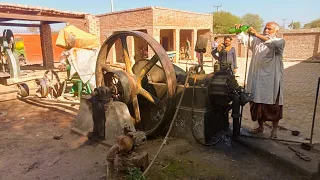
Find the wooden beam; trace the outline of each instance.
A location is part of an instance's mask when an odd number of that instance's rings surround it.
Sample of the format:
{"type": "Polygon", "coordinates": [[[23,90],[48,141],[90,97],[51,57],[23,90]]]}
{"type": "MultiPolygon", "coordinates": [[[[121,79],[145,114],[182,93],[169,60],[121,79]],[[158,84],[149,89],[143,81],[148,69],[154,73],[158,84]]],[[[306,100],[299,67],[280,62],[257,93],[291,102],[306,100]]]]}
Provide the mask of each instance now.
{"type": "Polygon", "coordinates": [[[77,18],[59,17],[48,16],[38,15],[32,15],[22,14],[6,13],[0,12],[0,17],[3,18],[14,20],[23,20],[36,21],[40,21],[55,22],[53,23],[60,22],[62,23],[67,22],[84,23],[87,21],[84,19],[77,18]]]}
{"type": "Polygon", "coordinates": [[[7,23],[5,22],[1,23],[0,21],[0,26],[10,26],[25,27],[40,27],[40,24],[30,24],[16,23],[7,23]]]}
{"type": "Polygon", "coordinates": [[[3,21],[10,21],[11,19],[0,18],[0,22],[3,21]]]}

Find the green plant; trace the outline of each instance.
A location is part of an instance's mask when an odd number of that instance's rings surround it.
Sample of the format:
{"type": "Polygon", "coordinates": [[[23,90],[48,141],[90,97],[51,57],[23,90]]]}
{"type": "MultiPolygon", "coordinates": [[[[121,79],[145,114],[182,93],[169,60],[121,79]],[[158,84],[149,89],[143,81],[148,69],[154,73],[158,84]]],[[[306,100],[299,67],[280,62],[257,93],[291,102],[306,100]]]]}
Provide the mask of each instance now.
{"type": "Polygon", "coordinates": [[[126,177],[127,180],[145,180],[147,179],[143,176],[142,175],[143,173],[139,168],[135,167],[129,167],[128,169],[128,173],[126,177]]]}

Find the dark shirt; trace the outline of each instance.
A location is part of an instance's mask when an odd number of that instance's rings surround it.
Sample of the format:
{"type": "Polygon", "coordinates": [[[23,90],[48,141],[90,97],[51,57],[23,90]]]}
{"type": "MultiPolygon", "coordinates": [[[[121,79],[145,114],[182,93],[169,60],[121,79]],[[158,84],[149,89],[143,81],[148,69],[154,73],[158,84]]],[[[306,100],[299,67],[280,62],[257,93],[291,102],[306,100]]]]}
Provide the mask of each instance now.
{"type": "MultiPolygon", "coordinates": [[[[225,60],[230,63],[231,63],[231,69],[233,70],[238,68],[237,65],[236,52],[234,47],[233,47],[228,51],[223,51],[219,52],[219,54],[218,61],[220,62],[224,60],[225,60]]],[[[217,50],[216,51],[217,53],[217,50]]]]}

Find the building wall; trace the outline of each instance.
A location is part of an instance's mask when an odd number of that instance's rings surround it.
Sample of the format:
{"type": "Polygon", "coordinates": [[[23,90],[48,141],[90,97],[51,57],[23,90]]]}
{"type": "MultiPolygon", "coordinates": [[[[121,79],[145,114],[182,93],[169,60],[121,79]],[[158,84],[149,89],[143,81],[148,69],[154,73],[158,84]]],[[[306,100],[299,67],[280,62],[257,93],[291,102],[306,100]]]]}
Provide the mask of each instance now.
{"type": "Polygon", "coordinates": [[[140,9],[122,11],[110,13],[100,15],[96,16],[99,18],[100,26],[100,42],[102,42],[108,37],[115,31],[128,30],[132,30],[147,29],[147,31],[152,30],[153,23],[152,8],[138,8],[140,9]]]}
{"type": "Polygon", "coordinates": [[[154,21],[154,26],[171,27],[175,29],[176,28],[191,29],[211,29],[212,27],[212,15],[203,14],[191,12],[172,9],[163,8],[159,7],[155,7],[154,10],[154,17],[153,15],[154,21]]]}
{"type": "Polygon", "coordinates": [[[203,56],[206,57],[210,57],[212,56],[211,53],[212,48],[211,43],[211,36],[210,38],[211,33],[209,29],[204,29],[206,30],[198,30],[197,33],[198,36],[202,35],[203,36],[206,38],[207,38],[208,42],[207,41],[206,54],[205,52],[203,56]]]}
{"type": "MultiPolygon", "coordinates": [[[[40,35],[38,34],[15,34],[15,37],[23,40],[24,44],[25,51],[26,55],[27,63],[30,64],[42,64],[43,62],[41,46],[40,39],[40,35]]],[[[52,34],[52,46],[53,50],[54,62],[59,62],[61,54],[61,53],[63,50],[63,49],[55,45],[56,40],[58,36],[58,34],[52,34]]]]}
{"type": "Polygon", "coordinates": [[[297,59],[320,59],[320,45],[319,47],[320,32],[314,32],[312,33],[285,33],[284,32],[283,37],[286,41],[285,49],[284,54],[284,58],[297,59]]]}
{"type": "MultiPolygon", "coordinates": [[[[121,11],[109,13],[98,15],[95,17],[99,18],[100,36],[100,40],[101,44],[110,36],[116,31],[131,30],[146,30],[152,37],[153,29],[153,24],[152,7],[147,7],[145,8],[141,8],[130,10],[121,11]]],[[[119,46],[115,47],[110,50],[107,59],[108,62],[115,62],[117,57],[121,57],[121,53],[117,52],[120,48],[119,46]]],[[[128,41],[128,45],[129,49],[134,49],[132,53],[134,53],[136,48],[140,48],[134,46],[133,39],[132,41],[128,41]]]]}

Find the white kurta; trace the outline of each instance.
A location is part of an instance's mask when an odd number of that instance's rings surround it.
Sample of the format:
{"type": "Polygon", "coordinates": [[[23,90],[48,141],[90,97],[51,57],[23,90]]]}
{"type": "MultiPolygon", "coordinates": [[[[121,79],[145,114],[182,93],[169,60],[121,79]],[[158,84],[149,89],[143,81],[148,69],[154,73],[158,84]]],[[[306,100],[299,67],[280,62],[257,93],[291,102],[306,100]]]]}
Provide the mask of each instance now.
{"type": "Polygon", "coordinates": [[[248,73],[247,83],[246,87],[246,91],[254,95],[254,103],[275,104],[279,90],[280,90],[279,99],[279,105],[283,105],[283,52],[285,44],[285,40],[281,38],[272,38],[265,42],[256,37],[250,37],[250,45],[249,42],[249,37],[243,33],[237,35],[240,42],[244,42],[245,46],[249,44],[249,47],[252,52],[252,57],[248,73]]]}

